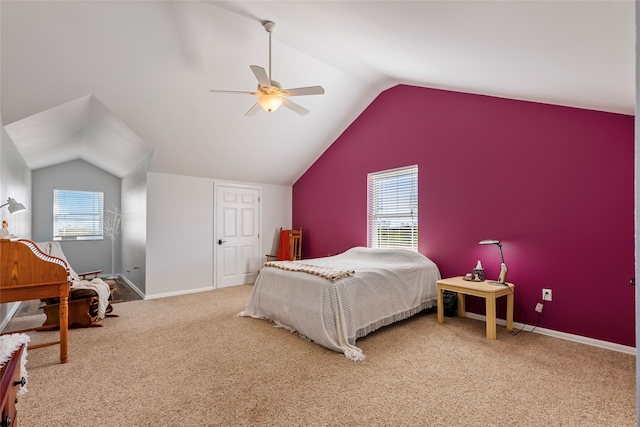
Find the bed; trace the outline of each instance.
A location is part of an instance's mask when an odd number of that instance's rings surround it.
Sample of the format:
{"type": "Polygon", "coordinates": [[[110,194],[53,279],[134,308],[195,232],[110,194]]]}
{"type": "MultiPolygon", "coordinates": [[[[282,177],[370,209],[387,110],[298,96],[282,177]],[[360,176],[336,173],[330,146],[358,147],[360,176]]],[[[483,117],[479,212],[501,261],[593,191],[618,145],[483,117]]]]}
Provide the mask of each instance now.
{"type": "Polygon", "coordinates": [[[329,349],[343,353],[350,360],[363,360],[366,356],[355,344],[356,340],[382,327],[407,318],[425,309],[437,306],[437,282],[440,278],[439,270],[433,261],[416,252],[400,249],[378,249],[355,247],[341,254],[330,257],[294,261],[266,263],[259,273],[246,309],[238,315],[273,321],[278,326],[285,328],[329,349]]]}

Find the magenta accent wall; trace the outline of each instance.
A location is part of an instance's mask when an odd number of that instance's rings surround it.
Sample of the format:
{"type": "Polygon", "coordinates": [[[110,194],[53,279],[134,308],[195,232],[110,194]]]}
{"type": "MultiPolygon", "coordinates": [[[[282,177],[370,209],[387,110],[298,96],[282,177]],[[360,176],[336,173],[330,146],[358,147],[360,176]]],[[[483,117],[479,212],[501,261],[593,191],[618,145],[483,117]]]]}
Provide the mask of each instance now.
{"type": "MultiPolygon", "coordinates": [[[[343,251],[353,246],[367,246],[367,173],[416,164],[419,168],[419,251],[437,263],[444,278],[469,272],[480,258],[490,279],[498,276],[500,260],[498,247],[477,245],[481,239],[502,239],[505,260],[509,268],[508,280],[516,285],[515,321],[535,325],[539,319],[534,309],[543,288],[552,288],[554,301],[546,303],[538,322],[540,327],[635,347],[635,288],[628,283],[634,274],[634,116],[617,114],[439,90],[400,85],[381,93],[293,186],[293,227],[304,227],[303,257],[312,258],[343,251]]],[[[467,296],[468,311],[484,314],[484,301],[467,296]]],[[[504,318],[504,301],[499,302],[498,316],[504,318]]]]}

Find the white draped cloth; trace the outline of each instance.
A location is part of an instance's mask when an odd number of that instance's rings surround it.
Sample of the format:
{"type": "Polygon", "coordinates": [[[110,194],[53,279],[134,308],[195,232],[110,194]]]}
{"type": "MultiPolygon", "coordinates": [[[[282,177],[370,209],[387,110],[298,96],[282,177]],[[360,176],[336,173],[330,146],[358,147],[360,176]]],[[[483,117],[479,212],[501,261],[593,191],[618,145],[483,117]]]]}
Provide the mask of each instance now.
{"type": "Polygon", "coordinates": [[[63,252],[59,242],[51,241],[53,242],[47,242],[37,243],[37,245],[43,253],[59,258],[65,261],[69,269],[72,282],[71,287],[76,289],[80,288],[91,289],[97,293],[99,299],[98,314],[98,319],[104,319],[108,305],[108,301],[110,296],[110,290],[109,285],[99,278],[95,278],[91,280],[81,280],[79,276],[70,265],[63,252]]]}

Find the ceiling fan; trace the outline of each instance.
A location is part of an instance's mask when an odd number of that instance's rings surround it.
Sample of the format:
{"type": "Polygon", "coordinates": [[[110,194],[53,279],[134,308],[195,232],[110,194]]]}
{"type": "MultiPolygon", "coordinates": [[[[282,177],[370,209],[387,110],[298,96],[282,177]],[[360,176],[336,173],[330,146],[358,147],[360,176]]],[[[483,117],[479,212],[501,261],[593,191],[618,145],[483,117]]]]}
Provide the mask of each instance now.
{"type": "Polygon", "coordinates": [[[301,115],[309,114],[308,110],[289,100],[288,97],[306,95],[315,95],[324,94],[324,89],[320,86],[315,86],[287,89],[282,89],[280,83],[271,79],[271,36],[275,31],[275,23],[268,21],[264,21],[263,26],[269,34],[269,74],[267,74],[264,68],[256,65],[249,66],[258,81],[258,88],[256,92],[217,90],[210,90],[210,92],[220,93],[247,94],[253,95],[257,97],[257,103],[244,115],[249,116],[255,115],[261,108],[268,112],[272,112],[277,110],[282,105],[301,115]]]}

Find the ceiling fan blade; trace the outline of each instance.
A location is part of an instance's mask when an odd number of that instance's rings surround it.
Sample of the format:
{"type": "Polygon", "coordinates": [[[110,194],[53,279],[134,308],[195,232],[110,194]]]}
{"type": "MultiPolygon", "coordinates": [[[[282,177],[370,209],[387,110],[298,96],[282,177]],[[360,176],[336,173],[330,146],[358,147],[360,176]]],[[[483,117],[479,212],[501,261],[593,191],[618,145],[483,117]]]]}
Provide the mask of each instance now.
{"type": "Polygon", "coordinates": [[[305,115],[309,113],[310,111],[304,108],[299,105],[294,103],[286,98],[282,98],[283,100],[283,105],[293,111],[299,114],[300,115],[305,115]]]}
{"type": "Polygon", "coordinates": [[[209,92],[216,93],[222,93],[237,94],[241,94],[258,95],[258,93],[254,92],[243,91],[239,91],[221,90],[209,90],[209,92]]]}
{"type": "Polygon", "coordinates": [[[250,67],[258,81],[260,85],[261,86],[266,87],[270,87],[271,83],[269,78],[264,68],[255,65],[251,65],[250,67]]]}
{"type": "Polygon", "coordinates": [[[325,92],[322,86],[313,86],[309,87],[306,87],[287,89],[282,90],[286,93],[287,96],[315,95],[325,94],[325,92]]]}
{"type": "Polygon", "coordinates": [[[245,113],[245,116],[252,116],[256,114],[261,108],[259,104],[257,102],[252,108],[245,113]]]}

